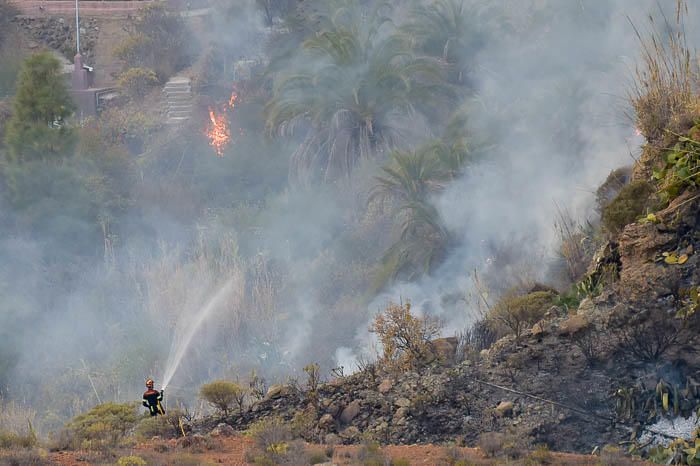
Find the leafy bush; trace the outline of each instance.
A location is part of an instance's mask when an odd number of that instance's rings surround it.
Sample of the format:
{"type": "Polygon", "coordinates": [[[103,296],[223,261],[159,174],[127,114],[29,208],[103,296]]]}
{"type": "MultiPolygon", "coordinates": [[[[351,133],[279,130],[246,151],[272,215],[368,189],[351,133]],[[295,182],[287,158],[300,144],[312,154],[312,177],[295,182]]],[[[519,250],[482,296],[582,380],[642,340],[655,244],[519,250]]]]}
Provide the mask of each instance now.
{"type": "Polygon", "coordinates": [[[554,461],[555,461],[547,445],[540,445],[528,455],[525,461],[525,466],[537,466],[542,465],[555,464],[554,461]]]}
{"type": "Polygon", "coordinates": [[[18,433],[5,430],[0,430],[0,449],[30,448],[37,445],[37,439],[35,434],[33,431],[28,433],[18,433]]]}
{"type": "Polygon", "coordinates": [[[175,72],[186,67],[191,63],[194,39],[186,23],[179,14],[169,12],[165,6],[161,4],[153,3],[143,9],[141,18],[136,22],[133,33],[121,44],[115,50],[115,56],[124,61],[126,68],[148,68],[154,71],[160,81],[164,81],[175,72]]]}
{"type": "Polygon", "coordinates": [[[401,304],[389,303],[385,310],[376,316],[369,330],[377,334],[382,346],[382,362],[388,369],[399,369],[420,366],[430,351],[429,341],[440,333],[441,325],[439,320],[430,316],[417,317],[411,314],[411,303],[401,304]]]}
{"type": "Polygon", "coordinates": [[[127,456],[119,458],[117,462],[117,466],[146,466],[147,464],[145,460],[137,456],[127,456]]]}
{"type": "Polygon", "coordinates": [[[180,409],[169,409],[165,416],[145,417],[136,427],[136,433],[140,438],[148,440],[156,436],[164,438],[174,438],[181,435],[180,424],[180,419],[184,414],[180,409]]]}
{"type": "Polygon", "coordinates": [[[596,191],[596,207],[599,212],[602,212],[603,208],[607,205],[617,196],[624,186],[628,184],[631,180],[632,173],[630,167],[624,167],[611,171],[605,181],[600,185],[596,191]]]}
{"type": "Polygon", "coordinates": [[[625,226],[636,221],[641,216],[653,205],[652,195],[655,191],[654,186],[645,181],[633,181],[622,188],[617,196],[608,204],[603,207],[602,214],[602,223],[607,232],[613,235],[617,235],[623,230],[625,226]]]}
{"type": "Polygon", "coordinates": [[[328,462],[331,457],[332,459],[332,452],[329,456],[323,451],[314,451],[309,453],[309,459],[308,463],[311,465],[319,464],[328,462]]]}
{"type": "Polygon", "coordinates": [[[660,193],[660,200],[665,203],[675,198],[688,188],[697,188],[700,184],[700,121],[696,120],[695,124],[689,131],[687,136],[678,136],[678,142],[666,152],[663,162],[663,167],[659,170],[653,170],[653,178],[659,181],[661,186],[660,193]]]}
{"type": "Polygon", "coordinates": [[[95,407],[86,413],[76,417],[69,422],[59,436],[57,447],[61,449],[78,449],[83,448],[87,449],[117,446],[123,439],[128,431],[136,425],[139,419],[135,403],[122,404],[112,403],[105,403],[95,407]]]}
{"type": "Polygon", "coordinates": [[[497,331],[502,334],[512,333],[518,340],[525,329],[529,328],[544,317],[545,312],[554,304],[556,296],[552,291],[536,291],[525,295],[518,295],[513,292],[511,292],[502,297],[494,307],[488,311],[486,318],[497,331]]]}
{"type": "Polygon", "coordinates": [[[64,122],[73,112],[74,106],[62,75],[62,69],[59,60],[47,52],[34,54],[24,62],[19,75],[17,92],[14,102],[14,109],[5,131],[5,142],[10,150],[10,155],[16,160],[42,159],[48,157],[67,154],[73,143],[73,133],[64,122]]]}
{"type": "Polygon", "coordinates": [[[312,363],[302,368],[307,375],[307,387],[310,392],[316,392],[320,381],[320,366],[316,363],[312,363]]]}
{"type": "Polygon", "coordinates": [[[501,433],[495,432],[485,432],[480,435],[478,441],[478,446],[484,454],[488,457],[494,457],[498,455],[502,452],[503,448],[503,444],[505,440],[505,435],[501,433]]]}
{"type": "Polygon", "coordinates": [[[220,380],[203,385],[200,389],[200,397],[211,404],[214,408],[227,415],[234,404],[238,405],[240,411],[242,412],[243,406],[247,393],[246,389],[234,382],[220,380]]]}
{"type": "Polygon", "coordinates": [[[0,464],[10,466],[55,466],[55,463],[49,460],[45,452],[33,449],[15,450],[12,451],[0,452],[0,464]]]}
{"type": "Polygon", "coordinates": [[[357,459],[365,466],[384,466],[387,461],[378,442],[370,441],[364,441],[361,447],[357,454],[357,459]]]}
{"type": "Polygon", "coordinates": [[[116,57],[125,62],[128,68],[145,66],[153,61],[150,57],[153,50],[152,39],[140,32],[138,33],[130,34],[122,43],[116,46],[113,53],[116,57]]]}
{"type": "Polygon", "coordinates": [[[158,84],[158,78],[152,69],[138,67],[140,68],[131,68],[121,74],[118,80],[118,83],[132,99],[143,98],[149,91],[152,87],[158,84]]]}
{"type": "Polygon", "coordinates": [[[253,463],[257,465],[294,464],[303,464],[308,461],[302,444],[295,442],[291,442],[294,436],[290,425],[280,418],[274,417],[259,420],[250,426],[247,432],[253,439],[255,447],[251,454],[253,463]],[[304,456],[303,462],[299,459],[304,456]]]}
{"type": "Polygon", "coordinates": [[[111,145],[123,145],[129,148],[132,153],[140,153],[146,141],[150,139],[152,135],[158,128],[160,122],[139,111],[134,111],[126,109],[115,109],[117,108],[104,111],[97,122],[97,127],[100,133],[102,140],[111,145]]]}
{"type": "Polygon", "coordinates": [[[257,448],[263,452],[277,451],[283,449],[282,445],[284,445],[292,439],[292,432],[290,426],[280,418],[274,417],[260,420],[254,423],[249,427],[247,432],[253,439],[257,448]]]}

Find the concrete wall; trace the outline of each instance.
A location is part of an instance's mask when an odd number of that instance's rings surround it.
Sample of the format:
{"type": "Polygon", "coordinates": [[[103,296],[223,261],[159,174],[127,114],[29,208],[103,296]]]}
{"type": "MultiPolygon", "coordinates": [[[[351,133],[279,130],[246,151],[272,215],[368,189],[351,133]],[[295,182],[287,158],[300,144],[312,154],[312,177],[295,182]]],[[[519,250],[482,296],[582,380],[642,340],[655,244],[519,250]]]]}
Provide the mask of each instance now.
{"type": "MultiPolygon", "coordinates": [[[[92,16],[107,16],[115,14],[122,14],[134,12],[146,4],[153,2],[154,0],[109,1],[90,1],[80,0],[79,5],[81,15],[92,16]]],[[[9,0],[27,15],[51,15],[74,14],[75,10],[75,0],[9,0]]]]}

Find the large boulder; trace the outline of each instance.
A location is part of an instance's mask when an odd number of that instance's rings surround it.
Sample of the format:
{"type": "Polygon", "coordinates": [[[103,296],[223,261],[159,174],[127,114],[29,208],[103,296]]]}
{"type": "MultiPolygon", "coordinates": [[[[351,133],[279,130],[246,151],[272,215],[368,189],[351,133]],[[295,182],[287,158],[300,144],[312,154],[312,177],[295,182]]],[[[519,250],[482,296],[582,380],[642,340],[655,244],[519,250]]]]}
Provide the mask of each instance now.
{"type": "Polygon", "coordinates": [[[270,386],[266,394],[265,399],[276,399],[287,395],[289,391],[287,386],[279,384],[275,384],[270,386]]]}
{"type": "Polygon", "coordinates": [[[359,414],[361,409],[361,405],[359,400],[354,400],[347,406],[343,410],[340,416],[340,421],[344,423],[344,424],[348,424],[359,414]]]}
{"type": "Polygon", "coordinates": [[[513,402],[509,401],[501,401],[495,409],[496,415],[500,417],[507,417],[512,415],[514,406],[513,402]]]}
{"type": "Polygon", "coordinates": [[[437,360],[444,364],[450,364],[455,361],[458,344],[458,337],[446,337],[435,339],[430,342],[431,349],[433,354],[437,360]]]}
{"type": "Polygon", "coordinates": [[[212,430],[210,434],[211,437],[230,437],[235,435],[235,430],[230,425],[223,423],[219,423],[217,427],[212,430]]]}

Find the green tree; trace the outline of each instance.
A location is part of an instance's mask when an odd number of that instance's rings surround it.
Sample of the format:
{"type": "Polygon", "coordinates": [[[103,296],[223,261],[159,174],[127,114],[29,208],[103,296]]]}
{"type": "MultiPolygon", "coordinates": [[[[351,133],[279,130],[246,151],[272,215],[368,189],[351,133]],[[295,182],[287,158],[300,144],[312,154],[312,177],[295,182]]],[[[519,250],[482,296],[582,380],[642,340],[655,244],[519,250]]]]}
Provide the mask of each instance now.
{"type": "Polygon", "coordinates": [[[449,65],[449,82],[462,85],[467,83],[467,76],[475,53],[484,40],[479,27],[479,19],[476,11],[467,11],[464,0],[436,0],[429,4],[419,4],[413,8],[408,21],[401,27],[401,31],[408,36],[410,40],[419,51],[434,57],[439,57],[449,65]]]}
{"type": "Polygon", "coordinates": [[[18,85],[13,114],[8,123],[5,139],[11,158],[18,161],[42,159],[68,153],[74,139],[72,130],[65,124],[65,119],[73,113],[74,107],[62,76],[60,62],[48,52],[34,54],[23,63],[18,79],[18,85]]]}
{"type": "Polygon", "coordinates": [[[227,415],[229,411],[234,404],[238,406],[241,413],[247,394],[247,390],[237,383],[221,380],[203,385],[200,389],[200,397],[209,403],[215,408],[225,415],[227,415]]]}
{"type": "Polygon", "coordinates": [[[369,203],[379,200],[391,202],[393,213],[401,221],[399,237],[384,255],[380,276],[387,280],[403,275],[409,278],[420,272],[430,272],[444,257],[451,240],[450,234],[444,227],[438,211],[430,202],[429,197],[440,191],[451,181],[461,174],[463,167],[471,153],[466,141],[466,123],[463,111],[451,118],[442,138],[429,141],[414,151],[393,151],[390,155],[390,162],[381,169],[383,173],[375,178],[375,184],[370,194],[369,203]]]}
{"type": "Polygon", "coordinates": [[[417,273],[430,272],[443,258],[450,240],[449,232],[444,228],[438,211],[429,203],[429,196],[441,190],[448,177],[435,154],[434,142],[416,151],[393,151],[390,156],[391,162],[382,168],[383,174],[375,178],[376,183],[370,194],[369,203],[378,200],[391,202],[393,214],[400,220],[398,238],[385,254],[383,258],[383,267],[380,275],[386,280],[393,279],[400,275],[413,279],[417,273]]]}
{"type": "Polygon", "coordinates": [[[339,8],[332,17],[332,27],[319,33],[303,42],[303,67],[295,67],[276,76],[273,88],[273,96],[266,106],[266,120],[268,131],[272,134],[292,135],[298,130],[304,131],[304,139],[292,157],[291,173],[293,177],[302,178],[310,173],[319,173],[325,181],[350,173],[359,160],[374,158],[396,147],[400,137],[401,119],[417,112],[426,114],[438,107],[443,108],[451,91],[444,81],[444,69],[436,59],[414,55],[405,39],[396,35],[385,35],[382,26],[388,22],[380,10],[371,16],[371,21],[363,20],[356,7],[339,8]]]}

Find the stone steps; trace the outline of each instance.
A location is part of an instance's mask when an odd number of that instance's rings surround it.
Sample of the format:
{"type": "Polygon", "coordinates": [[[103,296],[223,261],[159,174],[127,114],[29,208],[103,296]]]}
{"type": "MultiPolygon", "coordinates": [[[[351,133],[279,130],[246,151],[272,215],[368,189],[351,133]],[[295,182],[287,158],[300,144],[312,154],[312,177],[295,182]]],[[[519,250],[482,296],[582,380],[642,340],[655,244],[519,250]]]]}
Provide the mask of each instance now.
{"type": "Polygon", "coordinates": [[[192,91],[190,78],[182,76],[174,76],[166,83],[162,90],[166,120],[167,124],[176,125],[185,122],[190,118],[192,110],[192,91]]]}

